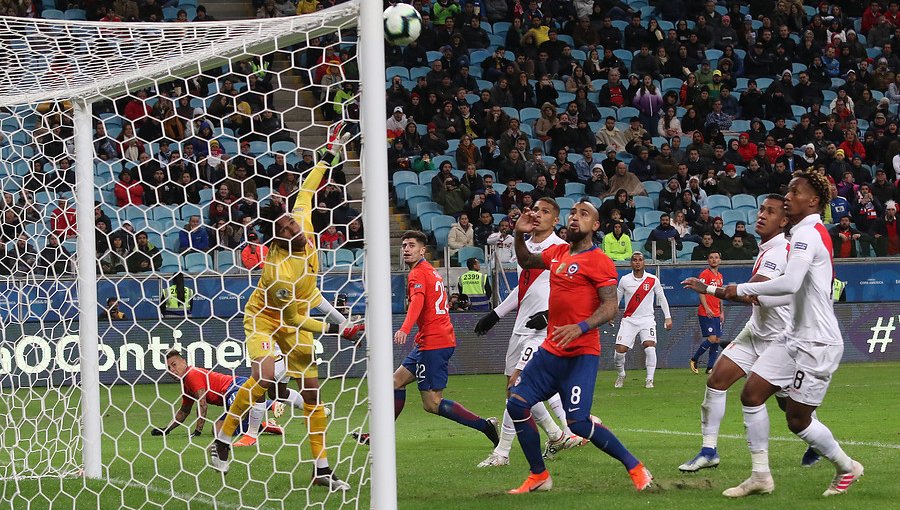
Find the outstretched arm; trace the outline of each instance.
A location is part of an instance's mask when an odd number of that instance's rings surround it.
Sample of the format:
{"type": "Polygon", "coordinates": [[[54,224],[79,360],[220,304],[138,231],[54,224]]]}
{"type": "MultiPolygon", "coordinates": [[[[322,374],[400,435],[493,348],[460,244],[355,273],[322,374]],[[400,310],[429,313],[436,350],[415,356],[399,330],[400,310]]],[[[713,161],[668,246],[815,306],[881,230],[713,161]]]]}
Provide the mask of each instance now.
{"type": "Polygon", "coordinates": [[[804,257],[796,256],[792,255],[788,261],[783,275],[768,281],[763,282],[745,283],[737,285],[736,292],[738,296],[781,296],[793,294],[798,291],[810,268],[811,261],[804,257]]]}
{"type": "Polygon", "coordinates": [[[184,421],[190,413],[193,407],[193,401],[182,402],[182,403],[173,420],[165,429],[153,428],[150,435],[157,436],[166,435],[184,422],[184,421]]]}

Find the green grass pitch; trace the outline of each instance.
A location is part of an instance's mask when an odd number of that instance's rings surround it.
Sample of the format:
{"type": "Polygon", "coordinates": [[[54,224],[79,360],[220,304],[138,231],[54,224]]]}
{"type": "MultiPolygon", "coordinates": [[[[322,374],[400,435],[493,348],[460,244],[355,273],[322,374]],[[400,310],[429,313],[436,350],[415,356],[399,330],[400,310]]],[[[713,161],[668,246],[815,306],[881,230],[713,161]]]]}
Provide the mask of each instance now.
{"type": "MultiPolygon", "coordinates": [[[[725,508],[732,509],[786,508],[795,509],[898,508],[900,469],[900,380],[896,377],[900,363],[846,364],[837,373],[819,415],[841,441],[846,451],[865,465],[866,475],[845,495],[829,499],[820,497],[835,472],[826,460],[809,469],[798,464],[806,445],[791,435],[774,401],[769,407],[772,425],[770,456],[777,489],[774,494],[733,501],[720,496],[723,490],[742,481],[749,474],[749,456],[743,434],[739,400],[740,383],[730,392],[719,444],[720,468],[682,475],[676,467],[699,451],[699,405],[703,397],[704,377],[685,370],[658,370],[655,390],[643,389],[643,371],[631,371],[624,390],[613,390],[613,373],[601,371],[592,410],[656,476],[656,489],[636,494],[623,467],[591,445],[565,452],[547,466],[554,478],[554,490],[544,493],[509,497],[504,491],[518,485],[528,473],[519,445],[514,443],[510,467],[483,469],[474,467],[492,450],[483,435],[421,410],[415,389],[411,385],[407,406],[397,423],[398,488],[400,509],[561,509],[570,508],[663,509],[725,508]]],[[[364,449],[346,438],[343,431],[359,427],[364,421],[365,406],[354,406],[362,397],[352,390],[335,397],[337,383],[325,385],[339,417],[329,428],[330,457],[339,475],[354,484],[355,491],[343,499],[333,496],[326,499],[322,488],[307,489],[311,472],[304,420],[296,416],[283,421],[286,437],[262,436],[259,449],[238,449],[232,471],[224,478],[206,468],[204,447],[212,440],[209,424],[200,438],[188,439],[188,428],[180,428],[166,438],[150,437],[146,424],[164,425],[170,417],[179,388],[171,385],[104,388],[105,428],[103,455],[110,482],[51,478],[3,482],[3,498],[14,508],[44,509],[103,508],[227,509],[248,508],[272,509],[369,507],[369,486],[358,484],[367,473],[364,449]]],[[[503,408],[503,375],[453,376],[445,395],[483,416],[499,416],[503,408]]]]}

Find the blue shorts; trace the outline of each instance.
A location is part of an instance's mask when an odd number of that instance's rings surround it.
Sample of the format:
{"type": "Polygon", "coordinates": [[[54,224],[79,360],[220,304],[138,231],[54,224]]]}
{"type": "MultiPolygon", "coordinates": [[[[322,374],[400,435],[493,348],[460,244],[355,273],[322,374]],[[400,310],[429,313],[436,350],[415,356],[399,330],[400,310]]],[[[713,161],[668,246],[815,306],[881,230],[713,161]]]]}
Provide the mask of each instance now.
{"type": "Polygon", "coordinates": [[[721,317],[712,317],[698,316],[702,337],[716,336],[721,339],[722,333],[721,317]]]}
{"type": "Polygon", "coordinates": [[[455,349],[451,347],[433,350],[420,350],[417,345],[403,361],[401,365],[412,373],[416,377],[418,389],[422,391],[442,390],[447,387],[449,375],[448,366],[455,349]]]}
{"type": "Polygon", "coordinates": [[[565,410],[567,420],[579,421],[589,419],[599,364],[599,355],[582,355],[571,357],[560,357],[548,352],[543,348],[539,348],[534,354],[511,389],[511,394],[516,395],[525,400],[526,406],[530,407],[549,398],[559,392],[565,410]]]}

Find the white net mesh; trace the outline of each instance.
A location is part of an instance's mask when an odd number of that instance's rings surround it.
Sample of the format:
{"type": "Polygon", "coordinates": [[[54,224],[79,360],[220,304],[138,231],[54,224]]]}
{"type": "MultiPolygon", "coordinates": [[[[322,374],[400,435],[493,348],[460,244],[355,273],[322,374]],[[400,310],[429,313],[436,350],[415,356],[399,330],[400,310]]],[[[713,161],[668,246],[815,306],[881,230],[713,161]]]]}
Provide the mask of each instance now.
{"type": "MultiPolygon", "coordinates": [[[[302,405],[294,407],[272,424],[263,430],[254,446],[233,449],[234,462],[227,478],[208,468],[205,447],[212,441],[213,423],[226,411],[211,399],[204,426],[196,420],[198,406],[166,436],[151,435],[152,428],[165,428],[184,404],[182,385],[166,372],[166,351],[179,348],[187,364],[233,377],[249,376],[243,311],[259,280],[276,219],[292,209],[335,121],[355,131],[358,108],[355,22],[357,3],[349,3],[311,16],[204,24],[109,24],[0,18],[0,179],[4,192],[2,234],[5,255],[0,264],[0,414],[0,476],[4,481],[3,500],[22,508],[244,508],[367,506],[368,452],[348,435],[366,426],[365,348],[330,334],[314,334],[322,401],[328,411],[326,447],[327,463],[351,488],[344,492],[313,485],[312,423],[302,405]],[[96,253],[77,253],[97,261],[103,479],[78,478],[82,465],[76,239],[89,228],[96,233],[96,253]],[[94,204],[78,203],[74,196],[76,161],[85,161],[75,142],[71,97],[91,99],[94,204]],[[75,209],[94,207],[95,225],[75,225],[75,209]]],[[[349,317],[363,312],[363,228],[357,141],[352,138],[344,164],[328,168],[321,183],[313,183],[311,220],[319,261],[317,284],[324,298],[349,317]]],[[[211,392],[216,392],[214,376],[203,376],[211,392]]]]}

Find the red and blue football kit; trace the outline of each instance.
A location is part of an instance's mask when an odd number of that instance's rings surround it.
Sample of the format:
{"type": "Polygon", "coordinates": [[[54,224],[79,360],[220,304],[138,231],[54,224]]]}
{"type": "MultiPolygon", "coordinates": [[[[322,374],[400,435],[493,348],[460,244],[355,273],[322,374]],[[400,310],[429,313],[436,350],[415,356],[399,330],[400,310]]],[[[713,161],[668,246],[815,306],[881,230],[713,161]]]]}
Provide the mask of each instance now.
{"type": "Polygon", "coordinates": [[[196,401],[196,395],[200,392],[206,392],[205,400],[208,404],[222,406],[224,397],[235,384],[235,377],[211,371],[203,368],[190,366],[182,379],[182,390],[183,392],[182,401],[185,406],[196,401]]]}
{"type": "Polygon", "coordinates": [[[405,321],[400,329],[409,333],[413,323],[418,326],[414,348],[401,364],[415,375],[420,391],[441,390],[446,387],[449,376],[449,362],[456,345],[455,334],[449,315],[448,296],[441,276],[430,263],[422,259],[411,270],[408,277],[407,291],[410,304],[405,321]]]}
{"type": "MultiPolygon", "coordinates": [[[[550,246],[542,252],[541,256],[550,273],[550,292],[547,334],[552,334],[556,327],[579,323],[589,318],[601,305],[597,290],[602,287],[617,285],[618,275],[613,262],[603,251],[595,247],[579,253],[571,254],[569,244],[550,246]]],[[[568,357],[586,354],[600,355],[600,338],[598,329],[592,329],[571,342],[565,349],[561,349],[549,337],[541,347],[558,356],[568,357]]]]}

